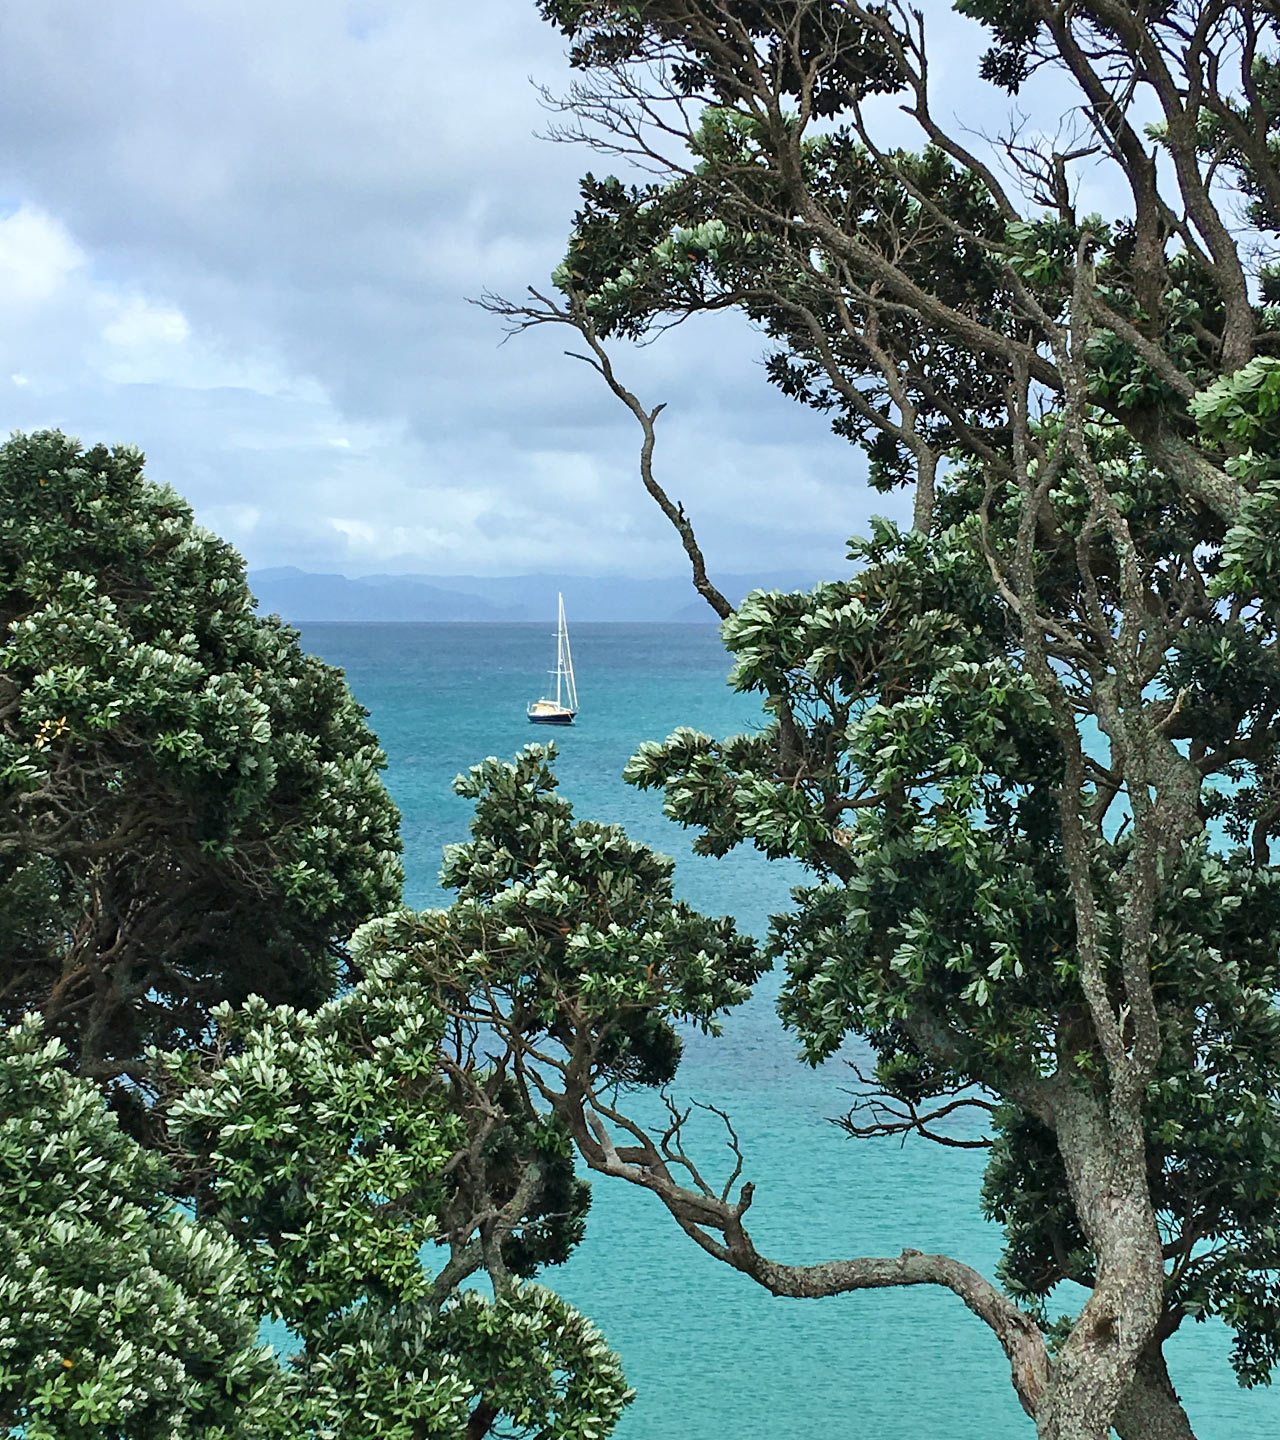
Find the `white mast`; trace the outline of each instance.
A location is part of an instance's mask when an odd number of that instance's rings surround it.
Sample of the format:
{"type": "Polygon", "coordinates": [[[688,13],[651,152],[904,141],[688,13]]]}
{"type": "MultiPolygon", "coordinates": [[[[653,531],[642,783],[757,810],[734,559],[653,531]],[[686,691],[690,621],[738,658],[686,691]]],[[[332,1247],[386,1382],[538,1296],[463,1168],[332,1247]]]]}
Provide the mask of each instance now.
{"type": "Polygon", "coordinates": [[[559,604],[557,640],[556,692],[556,708],[562,708],[562,681],[564,666],[564,628],[565,624],[562,593],[558,596],[559,604]]]}

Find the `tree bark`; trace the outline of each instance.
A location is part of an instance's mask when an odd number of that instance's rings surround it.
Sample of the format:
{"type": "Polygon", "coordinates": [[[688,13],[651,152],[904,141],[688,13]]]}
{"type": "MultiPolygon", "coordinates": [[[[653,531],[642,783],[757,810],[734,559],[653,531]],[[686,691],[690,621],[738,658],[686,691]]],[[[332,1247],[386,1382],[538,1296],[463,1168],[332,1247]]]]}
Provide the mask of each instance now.
{"type": "Polygon", "coordinates": [[[491,1402],[482,1398],[471,1413],[466,1430],[466,1440],[481,1440],[488,1435],[500,1412],[491,1402]]]}
{"type": "Polygon", "coordinates": [[[1098,1262],[1094,1289],[1053,1364],[1053,1381],[1036,1416],[1040,1440],[1110,1440],[1114,1419],[1134,1383],[1139,1361],[1152,1343],[1163,1305],[1164,1269],[1162,1246],[1147,1181],[1141,1121],[1108,1116],[1093,1096],[1076,1089],[1055,1104],[1055,1130],[1077,1216],[1098,1262]]]}
{"type": "Polygon", "coordinates": [[[1195,1440],[1194,1432],[1169,1377],[1159,1342],[1154,1339],[1140,1357],[1132,1385],[1122,1398],[1113,1426],[1121,1440],[1195,1440]]]}

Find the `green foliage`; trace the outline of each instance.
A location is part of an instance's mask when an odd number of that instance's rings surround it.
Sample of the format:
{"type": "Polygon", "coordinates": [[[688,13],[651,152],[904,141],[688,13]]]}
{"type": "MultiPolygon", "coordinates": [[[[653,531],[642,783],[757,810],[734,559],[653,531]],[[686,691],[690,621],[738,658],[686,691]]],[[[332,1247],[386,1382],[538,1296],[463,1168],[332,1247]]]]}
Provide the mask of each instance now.
{"type": "Polygon", "coordinates": [[[563,1259],[582,1236],[588,1189],[574,1178],[565,1135],[546,1115],[535,1113],[504,1074],[483,1062],[460,1064],[427,987],[394,957],[376,953],[386,922],[374,922],[358,938],[358,953],[369,974],[355,988],[311,1013],[254,1000],[239,1011],[217,1010],[218,1042],[209,1054],[164,1057],[166,1084],[181,1094],[168,1111],[173,1134],[186,1156],[201,1209],[236,1238],[248,1260],[260,1311],[285,1321],[302,1346],[291,1362],[301,1432],[356,1440],[365,1435],[455,1437],[479,1403],[495,1408],[503,1426],[528,1437],[606,1436],[630,1398],[619,1362],[589,1322],[545,1288],[518,1280],[563,1259]],[[459,1287],[486,1270],[494,1297],[459,1287]]]}
{"type": "MultiPolygon", "coordinates": [[[[769,139],[758,120],[729,107],[706,109],[689,143],[700,161],[696,173],[668,184],[627,187],[614,178],[585,177],[566,256],[552,278],[568,299],[580,303],[602,336],[642,337],[669,318],[732,307],[741,308],[775,343],[766,360],[766,375],[786,394],[831,416],[833,430],[872,451],[872,481],[881,489],[904,483],[910,472],[907,453],[867,412],[890,418],[894,403],[882,380],[867,374],[864,349],[840,330],[865,318],[859,300],[836,302],[829,283],[842,261],[796,231],[787,216],[785,187],[768,163],[769,139]],[[826,362],[833,358],[858,380],[859,401],[834,384],[826,362]]],[[[927,285],[947,304],[998,330],[1016,330],[1009,284],[982,241],[1001,242],[1006,224],[979,184],[938,149],[890,155],[900,178],[891,180],[846,126],[806,138],[801,148],[807,183],[832,215],[855,231],[867,252],[901,257],[918,283],[927,285]],[[941,211],[963,230],[960,238],[936,225],[932,211],[941,211]]],[[[982,429],[1000,425],[1003,381],[903,309],[875,316],[878,343],[913,356],[936,403],[922,409],[922,425],[939,445],[955,438],[957,416],[982,429]]]]}
{"type": "MultiPolygon", "coordinates": [[[[860,98],[897,90],[902,76],[891,50],[859,23],[838,11],[803,10],[794,17],[792,45],[779,41],[776,6],[769,0],[743,0],[734,8],[734,25],[761,47],[763,65],[780,70],[784,84],[791,93],[807,81],[815,114],[822,116],[838,113],[853,95],[860,98]],[[827,56],[827,65],[814,66],[817,56],[827,56]]],[[[571,39],[570,61],[575,67],[587,69],[651,55],[654,38],[670,39],[680,34],[680,10],[607,0],[537,0],[541,14],[571,39]]],[[[672,81],[680,93],[723,100],[727,90],[706,48],[690,44],[672,67],[672,81]]]]}
{"type": "MultiPolygon", "coordinates": [[[[585,1188],[573,1177],[571,1136],[543,1081],[531,1078],[530,1052],[601,1090],[664,1084],[674,1076],[681,1052],[680,1022],[715,1031],[722,1013],[746,998],[765,965],[751,940],[736,933],[732,920],[706,918],[672,897],[672,861],[628,839],[620,827],[575,820],[551,767],[555,748],[530,745],[511,762],[488,759],[454,782],[456,791],[476,802],[469,842],[447,847],[442,877],[458,898],[445,910],[393,913],[362,928],[356,939],[357,956],[371,977],[386,983],[385,1002],[414,1017],[432,1009],[450,1017],[442,1049],[468,1069],[479,1052],[493,1068],[464,1077],[457,1064],[444,1066],[449,1086],[471,1085],[472,1104],[453,1103],[470,1128],[460,1150],[467,1158],[440,1175],[438,1242],[449,1241],[454,1269],[460,1252],[455,1218],[482,1213],[481,1205],[522,1204],[526,1223],[501,1240],[499,1270],[485,1259],[496,1293],[492,1305],[473,1293],[443,1307],[438,1322],[457,1349],[460,1372],[470,1377],[522,1432],[549,1440],[605,1434],[629,1398],[616,1362],[592,1327],[546,1290],[502,1280],[563,1259],[579,1235],[585,1188]],[[502,1123],[478,1146],[474,1124],[497,1107],[502,1123]],[[542,1194],[532,1203],[522,1193],[531,1162],[537,1168],[542,1194]]],[[[356,1009],[364,1025],[382,1013],[362,998],[356,1009]]],[[[252,1165],[256,1175],[273,1162],[265,1154],[252,1165]]],[[[434,1289],[419,1304],[440,1304],[434,1289]]]]}
{"type": "MultiPolygon", "coordinates": [[[[916,1104],[975,1085],[997,1095],[1070,1062],[1082,1076],[1103,1069],[1079,986],[1076,931],[1053,786],[1061,761],[1047,704],[1024,670],[972,523],[922,537],[881,523],[874,539],[855,548],[859,574],[804,595],[753,594],[723,628],[738,688],[759,693],[778,718],[764,732],[717,741],[687,730],[642,747],[627,769],[632,783],[665,789],[667,814],[699,830],[696,847],[716,854],[742,842],[803,860],[823,881],[795,892],[796,909],[774,920],[769,952],[787,964],[780,1011],[816,1062],[854,1034],[871,1040],[882,1089],[916,1104]]],[[[1273,1060],[1280,1037],[1277,880],[1263,848],[1215,856],[1202,839],[1162,873],[1149,952],[1164,1050],[1149,1092],[1147,1127],[1153,1203],[1180,1245],[1164,1299],[1170,1317],[1220,1315],[1236,1330],[1234,1361],[1243,1383],[1264,1382],[1280,1355],[1277,1233],[1280,1228],[1280,1092],[1273,1060]]],[[[1045,1127],[1010,1105],[998,1116],[985,1205],[1008,1233],[1002,1272],[1011,1292],[1038,1305],[1064,1277],[1091,1285],[1096,1266],[1072,1210],[1061,1160],[1045,1127]]],[[[1210,609],[1180,635],[1161,673],[1161,692],[1180,699],[1177,730],[1200,750],[1268,730],[1280,681],[1269,633],[1210,609]]],[[[1119,984],[1120,920],[1132,846],[1123,832],[1091,856],[1108,963],[1119,984]]],[[[1206,795],[1205,816],[1223,815],[1238,844],[1276,813],[1269,768],[1249,784],[1242,765],[1226,790],[1206,795]]],[[[1136,533],[1163,552],[1180,524],[1140,466],[1129,465],[1113,491],[1136,533]]],[[[1073,527],[1070,493],[1081,477],[1067,470],[1054,499],[1068,534],[1073,527]]],[[[959,471],[942,507],[958,504],[965,478],[959,471]]],[[[1105,787],[1101,769],[1086,800],[1105,787]]]]}
{"type": "Polygon", "coordinates": [[[518,1278],[564,1258],[581,1236],[588,1192],[574,1177],[564,1134],[546,1115],[519,1110],[515,1088],[483,1067],[468,1074],[443,1062],[444,1024],[420,985],[393,965],[373,959],[371,977],[312,1014],[255,1000],[238,1013],[221,1006],[212,1050],[159,1057],[157,1076],[171,1092],[169,1150],[187,1173],[181,1185],[158,1155],[123,1133],[94,1085],[66,1073],[64,1048],[33,1018],[0,1035],[0,1385],[0,1423],[15,1440],[257,1440],[361,1440],[368,1436],[455,1440],[481,1406],[506,1433],[541,1440],[605,1437],[631,1398],[617,1358],[589,1321],[545,1287],[518,1278]],[[285,1366],[257,1341],[262,1318],[284,1319],[300,1347],[285,1366]],[[179,1190],[197,1194],[198,1220],[177,1208],[179,1190]],[[494,1296],[462,1286],[487,1270],[494,1296]]]}
{"type": "Polygon", "coordinates": [[[384,1306],[375,1301],[332,1318],[291,1362],[302,1397],[290,1422],[318,1440],[366,1440],[371,1433],[384,1440],[454,1440],[465,1432],[480,1389],[495,1411],[499,1434],[546,1440],[604,1440],[631,1399],[617,1359],[593,1325],[553,1293],[538,1285],[521,1285],[494,1302],[468,1290],[437,1317],[420,1306],[384,1306]]]}
{"type": "Polygon", "coordinates": [[[1256,449],[1271,453],[1280,441],[1280,361],[1267,357],[1258,357],[1240,370],[1215,382],[1190,402],[1189,409],[1208,440],[1244,451],[1256,449]]]}
{"type": "Polygon", "coordinates": [[[302,653],[291,630],[255,616],[238,556],[195,525],[177,496],[144,480],[136,451],[88,451],[59,435],[33,435],[0,447],[0,616],[9,626],[0,661],[0,867],[0,990],[10,1011],[42,1006],[55,1038],[31,1015],[0,1042],[0,1417],[13,1440],[129,1440],[277,1436],[282,1440],[447,1440],[493,1427],[534,1440],[605,1437],[631,1397],[618,1362],[592,1324],[531,1277],[565,1258],[583,1235],[589,1190],[574,1175],[568,1138],[502,1067],[460,1052],[432,992],[368,941],[348,952],[349,930],[399,898],[397,816],[377,776],[384,759],[339,674],[302,653]],[[301,1347],[286,1366],[256,1340],[264,1316],[285,1322],[301,1347]],[[169,1153],[171,1167],[119,1128],[123,1117],[169,1153]],[[74,1065],[115,1093],[113,1115],[96,1085],[67,1073],[74,1065]],[[355,986],[325,1002],[347,963],[355,986]],[[485,1276],[493,1295],[465,1288],[485,1276]]]}
{"type": "Polygon", "coordinates": [[[0,1034],[0,1430],[12,1440],[246,1440],[268,1434],[284,1394],[277,1363],[257,1339],[259,1315],[246,1266],[228,1235],[215,1225],[195,1224],[179,1212],[167,1192],[164,1163],[123,1133],[94,1085],[66,1074],[64,1048],[32,1018],[0,1034]]]}
{"type": "MultiPolygon", "coordinates": [[[[274,1001],[313,1003],[331,994],[345,960],[345,938],[357,923],[395,902],[399,893],[397,815],[378,777],[385,761],[338,672],[301,652],[295,634],[273,617],[256,617],[239,556],[193,522],[190,510],[172,491],[144,479],[141,454],[128,448],[87,450],[61,434],[14,435],[0,450],[0,833],[0,932],[13,938],[0,956],[0,993],[9,1018],[39,1007],[83,1072],[108,1084],[123,1075],[138,1078],[145,1046],[191,1044],[205,1032],[212,1006],[256,992],[274,1001]]],[[[133,1114],[139,1091],[127,1082],[116,1090],[117,1103],[133,1114]]]]}
{"type": "Polygon", "coordinates": [[[1260,356],[1238,371],[1222,378],[1192,399],[1190,409],[1207,441],[1226,452],[1225,468],[1248,487],[1249,493],[1223,544],[1223,565],[1213,590],[1217,597],[1261,598],[1265,623],[1274,625],[1280,600],[1280,466],[1280,361],[1260,356]]]}
{"type": "Polygon", "coordinates": [[[535,1440],[596,1440],[609,1434],[634,1394],[626,1388],[618,1361],[594,1326],[554,1293],[537,1285],[522,1285],[491,1303],[471,1292],[443,1316],[445,1337],[464,1353],[471,1374],[487,1387],[487,1398],[518,1432],[535,1440]]]}
{"type": "Polygon", "coordinates": [[[471,842],[447,848],[441,880],[459,896],[448,910],[395,914],[363,932],[379,950],[407,956],[443,993],[489,991],[504,1013],[514,1006],[525,1016],[529,1035],[557,1037],[564,1008],[573,1007],[599,1025],[601,1050],[594,1060],[607,1080],[661,1085],[676,1072],[681,1046],[674,1022],[689,1021],[714,1032],[721,1012],[745,1000],[763,965],[751,940],[736,933],[732,919],[708,919],[671,897],[672,861],[628,839],[620,827],[574,820],[571,805],[556,793],[553,747],[529,745],[510,764],[490,758],[454,783],[457,791],[476,801],[471,842]]]}
{"type": "MultiPolygon", "coordinates": [[[[1280,930],[1280,876],[1256,867],[1243,851],[1219,858],[1202,846],[1188,854],[1166,892],[1168,904],[1158,920],[1154,969],[1159,990],[1164,1046],[1160,1067],[1148,1089],[1148,1156],[1153,1202],[1178,1244],[1172,1257],[1165,1306],[1173,1318],[1219,1316],[1234,1329],[1233,1362],[1242,1384],[1267,1383],[1280,1354],[1280,1228],[1280,1072],[1269,1059],[1280,1051],[1280,963],[1274,938],[1280,930]]],[[[1091,1286],[1095,1265],[1065,1193],[1062,1163],[1048,1131],[1032,1118],[1011,1111],[1002,1116],[984,1186],[984,1209],[1007,1230],[1002,1276],[1011,1292],[1040,1306],[1063,1277],[1091,1286]]]]}
{"type": "Polygon", "coordinates": [[[443,1027],[438,1016],[409,991],[392,992],[383,978],[369,979],[312,1014],[253,998],[237,1012],[224,1004],[214,1012],[220,1048],[203,1068],[192,1053],[166,1058],[171,1088],[190,1088],[168,1109],[167,1122],[184,1150],[203,1159],[198,1194],[202,1212],[216,1215],[253,1257],[264,1307],[299,1331],[352,1303],[353,1292],[417,1300],[431,1289],[417,1255],[434,1236],[442,1194],[440,1173],[462,1134],[462,1120],[450,1114],[435,1055],[443,1027]]]}
{"type": "MultiPolygon", "coordinates": [[[[1038,1069],[1044,1033],[1042,1005],[1067,1006],[1070,987],[1060,959],[1072,942],[1051,798],[1039,786],[1056,764],[1045,704],[1027,678],[1009,667],[1007,627],[976,567],[973,530],[949,529],[931,540],[886,526],[858,552],[866,566],[853,581],[823,585],[809,595],[751,595],[723,629],[737,688],[763,693],[776,713],[787,716],[794,752],[789,767],[778,769],[782,718],[760,735],[717,742],[679,730],[666,743],[643,746],[626,771],[633,784],[664,788],[670,816],[701,831],[697,845],[718,852],[743,842],[806,861],[826,882],[796,893],[797,909],[775,921],[771,952],[789,963],[782,1007],[815,1062],[833,1053],[850,1032],[905,1039],[899,1025],[921,1005],[945,1010],[956,1036],[955,1081],[993,1083],[1006,1048],[1026,1054],[1038,1069]]],[[[898,1047],[885,1043],[885,1064],[898,1047]]]]}

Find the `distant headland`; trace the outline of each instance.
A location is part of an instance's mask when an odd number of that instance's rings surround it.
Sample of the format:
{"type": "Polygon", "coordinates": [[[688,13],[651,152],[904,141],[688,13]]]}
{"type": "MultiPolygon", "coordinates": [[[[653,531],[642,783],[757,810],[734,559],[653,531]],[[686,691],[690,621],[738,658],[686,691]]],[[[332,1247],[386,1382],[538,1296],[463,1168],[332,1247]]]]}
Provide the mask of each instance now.
{"type": "MultiPolygon", "coordinates": [[[[555,615],[557,592],[564,594],[566,609],[576,623],[629,622],[716,623],[716,615],[694,591],[686,575],[646,579],[545,574],[504,577],[412,575],[368,575],[354,578],[339,574],[312,573],[290,566],[251,570],[248,581],[262,613],[275,613],[291,623],[331,621],[388,622],[514,622],[547,620],[555,615]]],[[[716,575],[716,583],[735,604],[752,589],[809,589],[819,577],[799,572],[770,573],[716,575]]]]}

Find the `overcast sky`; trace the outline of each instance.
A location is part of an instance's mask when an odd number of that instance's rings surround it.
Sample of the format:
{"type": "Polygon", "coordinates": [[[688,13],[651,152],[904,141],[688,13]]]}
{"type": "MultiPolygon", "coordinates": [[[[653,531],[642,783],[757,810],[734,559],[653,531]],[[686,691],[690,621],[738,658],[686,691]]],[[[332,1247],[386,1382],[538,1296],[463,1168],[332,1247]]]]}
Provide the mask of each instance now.
{"type": "MultiPolygon", "coordinates": [[[[5,0],[0,9],[0,391],[5,429],[58,426],[86,440],[140,444],[153,477],[171,483],[256,566],[288,564],[341,572],[676,574],[683,567],[676,541],[638,486],[635,423],[549,332],[500,344],[498,323],[465,302],[487,288],[510,294],[545,280],[562,255],[579,174],[600,158],[536,138],[546,120],[529,79],[562,89],[569,75],[562,42],[527,0],[5,0]]],[[[875,511],[905,514],[904,504],[871,494],[856,454],[763,381],[760,338],[734,317],[718,317],[619,362],[647,403],[666,400],[658,467],[673,496],[685,502],[718,571],[797,568],[838,574],[847,538],[875,511]]]]}

